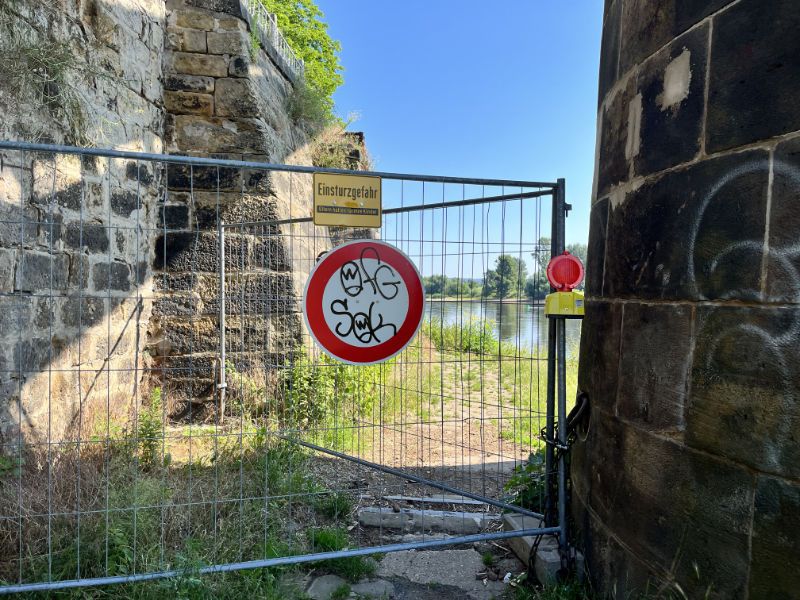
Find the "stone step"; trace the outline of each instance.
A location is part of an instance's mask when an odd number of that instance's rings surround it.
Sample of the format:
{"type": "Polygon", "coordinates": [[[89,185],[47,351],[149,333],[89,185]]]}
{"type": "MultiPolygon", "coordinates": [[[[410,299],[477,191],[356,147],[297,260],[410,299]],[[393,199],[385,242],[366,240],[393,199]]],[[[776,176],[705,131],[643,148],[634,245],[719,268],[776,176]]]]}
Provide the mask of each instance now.
{"type": "Polygon", "coordinates": [[[407,532],[420,531],[440,531],[453,534],[466,535],[481,532],[491,524],[500,522],[501,515],[494,513],[478,513],[447,511],[404,509],[396,512],[389,508],[366,507],[359,509],[358,514],[359,523],[363,526],[372,527],[379,527],[407,532]]]}
{"type": "Polygon", "coordinates": [[[456,504],[476,506],[481,506],[486,503],[459,495],[445,495],[434,497],[419,497],[396,495],[383,496],[385,500],[402,501],[417,503],[444,504],[456,504]]]}
{"type": "MultiPolygon", "coordinates": [[[[534,563],[534,571],[539,581],[544,584],[555,583],[557,574],[561,567],[561,563],[558,542],[554,535],[544,535],[539,543],[534,563]]],[[[503,525],[504,531],[516,531],[544,527],[543,521],[533,517],[511,513],[503,514],[503,525]]],[[[535,536],[521,536],[505,540],[516,555],[524,564],[528,563],[530,554],[535,542],[535,536]]],[[[582,582],[584,571],[584,556],[578,551],[576,558],[576,568],[578,579],[582,582]]]]}

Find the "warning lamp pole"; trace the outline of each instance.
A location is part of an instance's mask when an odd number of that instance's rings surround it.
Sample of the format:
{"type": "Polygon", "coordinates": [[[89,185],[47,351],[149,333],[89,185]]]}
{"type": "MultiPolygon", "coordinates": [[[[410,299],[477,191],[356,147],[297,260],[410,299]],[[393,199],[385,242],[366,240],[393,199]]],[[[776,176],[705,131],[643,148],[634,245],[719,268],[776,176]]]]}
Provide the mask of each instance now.
{"type": "Polygon", "coordinates": [[[569,568],[569,555],[567,521],[566,456],[567,440],[566,361],[566,335],[565,330],[567,318],[581,318],[583,314],[583,294],[571,291],[583,280],[583,266],[577,258],[565,251],[565,222],[567,214],[572,207],[565,202],[565,179],[559,179],[553,194],[552,221],[551,260],[547,268],[547,277],[551,284],[551,294],[546,297],[545,313],[549,320],[548,339],[547,415],[545,432],[546,450],[546,475],[545,526],[555,526],[556,508],[559,528],[559,547],[563,569],[569,568]]]}

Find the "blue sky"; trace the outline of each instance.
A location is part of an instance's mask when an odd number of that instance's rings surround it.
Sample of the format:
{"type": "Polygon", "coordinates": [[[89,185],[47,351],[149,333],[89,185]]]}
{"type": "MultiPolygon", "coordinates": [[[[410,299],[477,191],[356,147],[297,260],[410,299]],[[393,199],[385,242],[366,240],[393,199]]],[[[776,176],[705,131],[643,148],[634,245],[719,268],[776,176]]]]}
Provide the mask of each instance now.
{"type": "Polygon", "coordinates": [[[377,160],[376,168],[382,171],[543,181],[567,178],[567,199],[574,207],[567,222],[567,242],[586,242],[594,163],[598,72],[603,3],[596,0],[574,0],[570,3],[541,0],[487,2],[443,1],[315,0],[324,14],[332,37],[341,41],[345,83],[334,96],[340,115],[358,112],[361,118],[350,129],[364,130],[369,150],[377,160]]]}

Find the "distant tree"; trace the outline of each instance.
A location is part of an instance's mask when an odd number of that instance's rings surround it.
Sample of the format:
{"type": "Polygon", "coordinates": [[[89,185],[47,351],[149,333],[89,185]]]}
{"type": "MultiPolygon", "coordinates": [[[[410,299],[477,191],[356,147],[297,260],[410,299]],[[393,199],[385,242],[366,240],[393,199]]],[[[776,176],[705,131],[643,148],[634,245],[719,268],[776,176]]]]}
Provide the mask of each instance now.
{"type": "Polygon", "coordinates": [[[444,275],[430,275],[432,276],[423,277],[423,283],[426,295],[435,295],[444,294],[447,281],[447,277],[444,275]]]}
{"type": "Polygon", "coordinates": [[[456,297],[460,296],[463,292],[464,283],[461,279],[453,277],[448,279],[444,287],[444,295],[450,297],[456,297]]]}
{"type": "Polygon", "coordinates": [[[471,298],[480,297],[482,294],[483,288],[483,284],[477,281],[473,280],[467,280],[467,290],[465,294],[471,298]]]}
{"type": "MultiPolygon", "coordinates": [[[[572,254],[580,259],[585,269],[588,247],[586,244],[568,244],[565,249],[572,254]]],[[[585,280],[582,280],[578,287],[576,289],[580,291],[584,291],[585,280]]]]}
{"type": "Polygon", "coordinates": [[[527,266],[524,261],[510,255],[505,254],[497,257],[494,268],[486,272],[485,277],[486,284],[496,298],[504,298],[510,295],[521,295],[524,288],[527,277],[527,266]]]}

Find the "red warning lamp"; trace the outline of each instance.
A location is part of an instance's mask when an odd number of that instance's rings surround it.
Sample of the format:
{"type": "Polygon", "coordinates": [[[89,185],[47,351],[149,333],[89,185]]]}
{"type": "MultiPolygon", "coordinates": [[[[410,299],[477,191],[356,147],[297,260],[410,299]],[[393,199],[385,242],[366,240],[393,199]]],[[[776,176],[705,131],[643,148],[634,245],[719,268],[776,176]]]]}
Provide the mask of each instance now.
{"type": "Polygon", "coordinates": [[[571,291],[579,285],[584,277],[584,268],[579,258],[571,254],[566,250],[560,255],[553,257],[548,264],[546,272],[549,281],[551,285],[561,292],[567,292],[571,291]]]}

